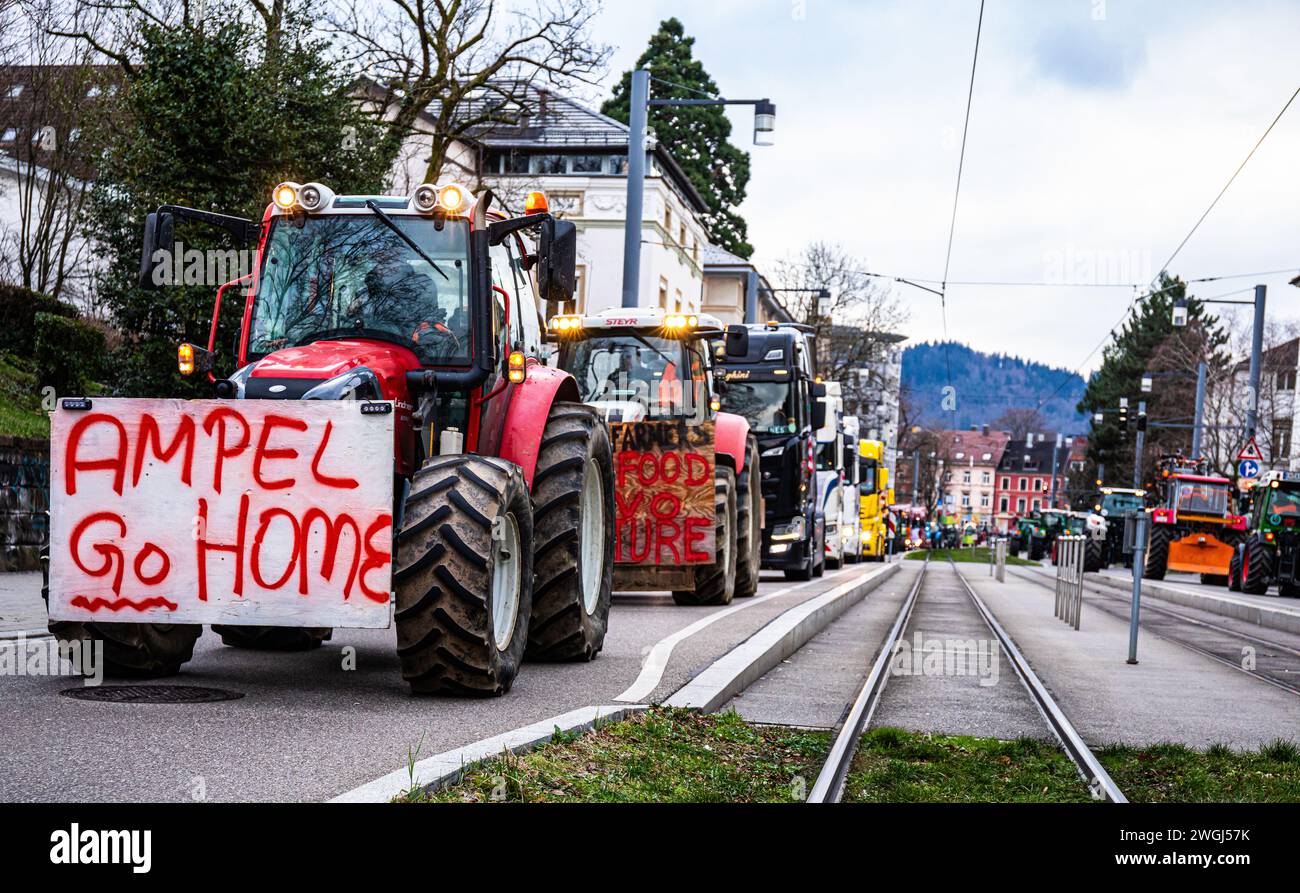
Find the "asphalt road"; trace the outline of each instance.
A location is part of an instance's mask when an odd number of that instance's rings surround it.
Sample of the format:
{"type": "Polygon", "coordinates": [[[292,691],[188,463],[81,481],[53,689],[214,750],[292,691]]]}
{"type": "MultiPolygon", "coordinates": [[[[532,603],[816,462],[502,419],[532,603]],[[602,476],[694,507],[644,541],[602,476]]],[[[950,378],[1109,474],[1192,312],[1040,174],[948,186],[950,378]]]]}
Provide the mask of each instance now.
{"type": "MultiPolygon", "coordinates": [[[[616,595],[604,652],[587,664],[526,664],[507,696],[483,700],[411,696],[399,675],[393,631],[340,630],[320,650],[308,653],[262,653],[226,648],[210,630],[198,641],[193,661],[166,683],[216,687],[242,692],[242,699],[206,704],[129,705],[81,701],[59,695],[63,689],[82,687],[80,678],[0,676],[0,801],[187,801],[200,791],[207,801],[322,801],[405,765],[410,752],[424,757],[588,705],[608,704],[637,678],[645,656],[657,641],[721,608],[677,608],[666,594],[616,595]],[[355,647],[356,669],[343,670],[345,646],[355,647]]],[[[807,584],[791,584],[778,575],[765,575],[757,597],[678,644],[649,700],[660,701],[784,610],[880,565],[857,565],[807,584]]]]}

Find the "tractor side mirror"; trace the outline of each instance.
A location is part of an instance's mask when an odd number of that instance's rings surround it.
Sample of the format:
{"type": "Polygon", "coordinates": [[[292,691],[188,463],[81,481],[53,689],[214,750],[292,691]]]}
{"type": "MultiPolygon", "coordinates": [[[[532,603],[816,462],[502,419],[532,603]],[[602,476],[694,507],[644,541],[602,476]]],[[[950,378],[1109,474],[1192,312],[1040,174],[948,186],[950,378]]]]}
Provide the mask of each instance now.
{"type": "Polygon", "coordinates": [[[160,259],[156,256],[160,249],[165,252],[170,252],[174,243],[174,216],[170,213],[148,213],[144,226],[141,260],[138,283],[141,288],[153,289],[164,283],[158,281],[157,273],[160,259]]]}
{"type": "Polygon", "coordinates": [[[725,343],[725,352],[727,357],[738,358],[743,358],[747,356],[749,351],[749,331],[746,325],[731,325],[727,327],[725,343]]]}
{"type": "Polygon", "coordinates": [[[811,385],[812,407],[812,426],[815,431],[824,427],[826,423],[827,411],[827,405],[822,398],[826,398],[827,390],[824,383],[815,382],[811,385]]]}
{"type": "Polygon", "coordinates": [[[549,303],[564,303],[573,299],[576,288],[576,226],[571,222],[548,217],[542,224],[538,251],[537,282],[541,300],[549,303]]]}

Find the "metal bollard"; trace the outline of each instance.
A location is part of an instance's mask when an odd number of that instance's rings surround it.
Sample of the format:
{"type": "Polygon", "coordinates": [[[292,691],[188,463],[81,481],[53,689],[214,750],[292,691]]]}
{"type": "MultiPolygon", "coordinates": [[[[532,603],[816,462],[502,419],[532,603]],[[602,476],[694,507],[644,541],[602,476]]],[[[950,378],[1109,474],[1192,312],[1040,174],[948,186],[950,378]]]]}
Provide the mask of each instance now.
{"type": "Polygon", "coordinates": [[[996,579],[1001,583],[1005,582],[1005,570],[1008,544],[1006,538],[1000,538],[997,542],[997,568],[996,579]]]}

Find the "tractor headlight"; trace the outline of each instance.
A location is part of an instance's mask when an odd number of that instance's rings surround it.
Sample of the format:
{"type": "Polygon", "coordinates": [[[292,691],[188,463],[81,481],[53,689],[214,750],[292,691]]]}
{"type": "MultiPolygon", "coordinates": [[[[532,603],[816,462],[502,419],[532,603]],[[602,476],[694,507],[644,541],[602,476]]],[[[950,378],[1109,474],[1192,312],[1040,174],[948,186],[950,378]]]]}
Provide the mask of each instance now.
{"type": "Polygon", "coordinates": [[[761,457],[772,457],[779,456],[785,451],[785,446],[783,445],[769,448],[761,452],[761,457]]]}
{"type": "Polygon", "coordinates": [[[431,213],[438,205],[438,193],[435,186],[425,183],[417,187],[413,193],[412,200],[416,210],[425,213],[431,213]]]}
{"type": "Polygon", "coordinates": [[[353,369],[322,382],[304,393],[302,399],[319,400],[381,400],[383,397],[377,376],[367,367],[362,366],[353,369]]]}

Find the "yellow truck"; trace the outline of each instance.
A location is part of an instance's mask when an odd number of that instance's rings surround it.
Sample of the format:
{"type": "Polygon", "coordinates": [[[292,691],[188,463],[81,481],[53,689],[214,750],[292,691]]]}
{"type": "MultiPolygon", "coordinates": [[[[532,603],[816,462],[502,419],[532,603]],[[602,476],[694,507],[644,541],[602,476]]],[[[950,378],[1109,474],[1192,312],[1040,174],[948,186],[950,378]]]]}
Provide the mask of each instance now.
{"type": "Polygon", "coordinates": [[[858,441],[859,465],[859,512],[862,547],[861,554],[863,561],[883,561],[886,555],[888,536],[886,516],[891,501],[889,497],[889,473],[883,462],[884,446],[882,442],[863,439],[858,441]]]}

